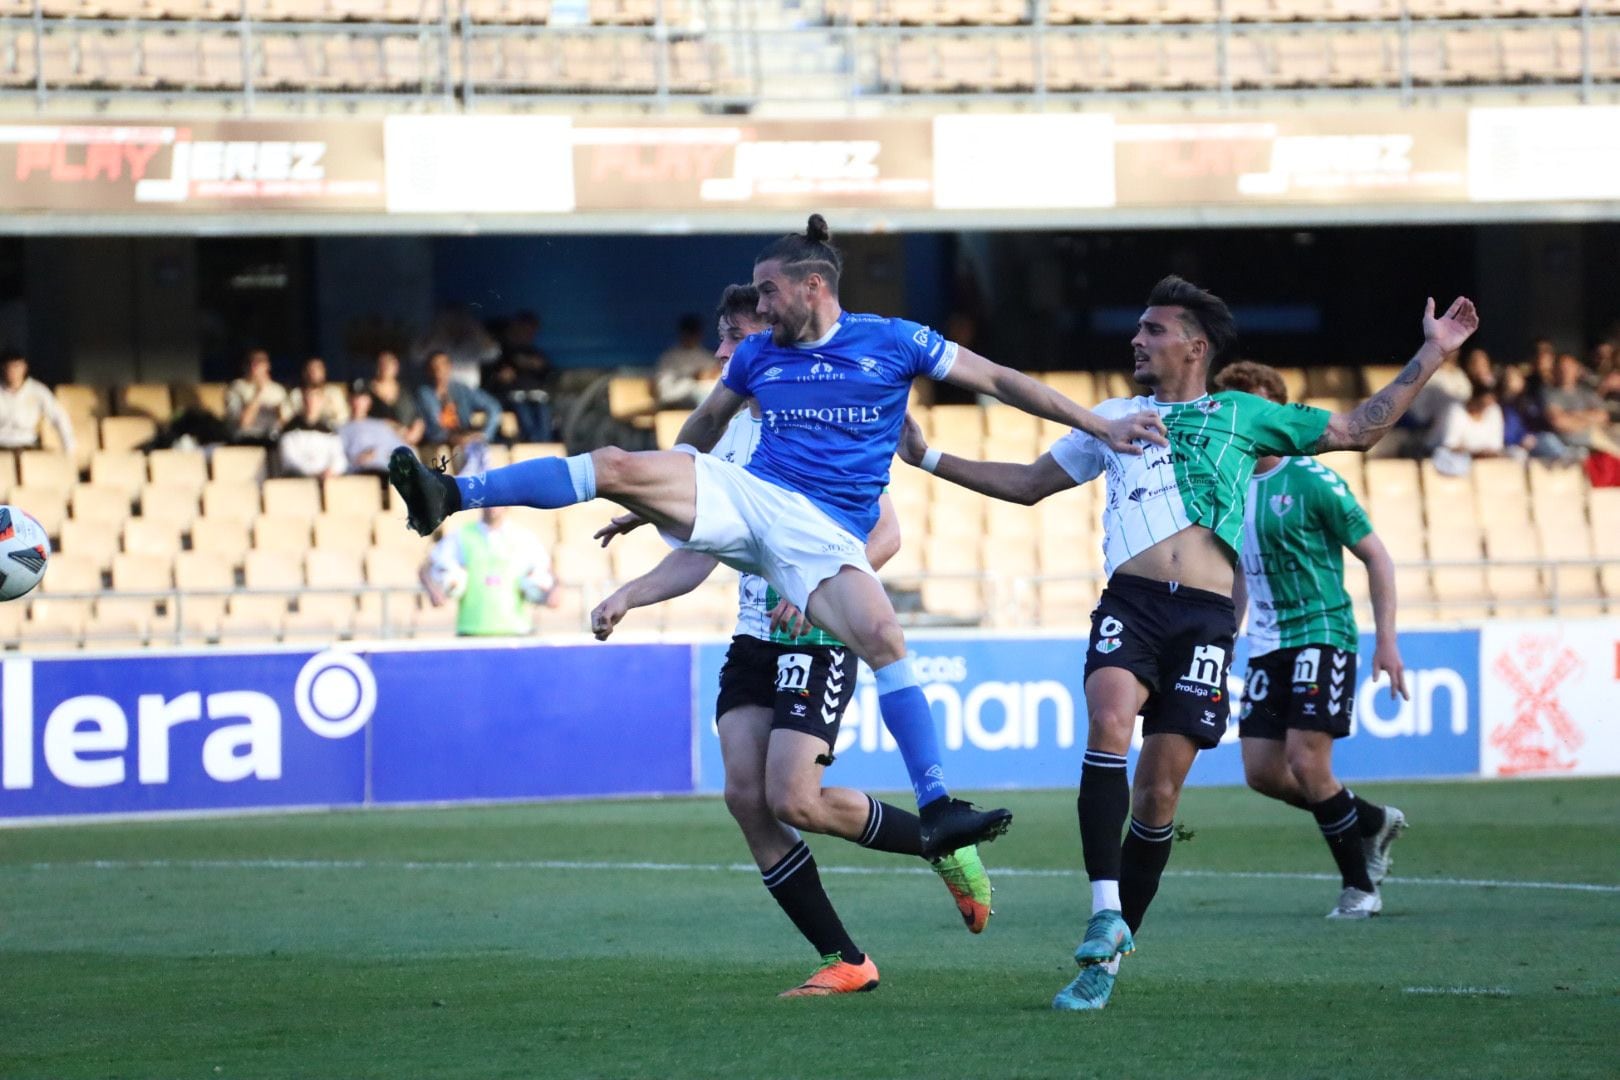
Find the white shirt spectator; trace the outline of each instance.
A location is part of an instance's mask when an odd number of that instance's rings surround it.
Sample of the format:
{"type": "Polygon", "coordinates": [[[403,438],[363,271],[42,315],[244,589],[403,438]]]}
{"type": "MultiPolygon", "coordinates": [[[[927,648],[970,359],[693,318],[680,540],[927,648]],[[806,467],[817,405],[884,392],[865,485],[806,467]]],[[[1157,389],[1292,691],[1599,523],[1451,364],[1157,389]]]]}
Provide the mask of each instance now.
{"type": "Polygon", "coordinates": [[[306,429],[296,429],[284,433],[277,442],[276,448],[283,472],[290,475],[314,477],[341,475],[348,470],[342,439],[335,433],[306,429]]]}
{"type": "Polygon", "coordinates": [[[38,446],[41,423],[48,419],[58,433],[65,451],[71,455],[76,446],[70,419],[49,388],[30,376],[15,392],[0,385],[0,449],[29,448],[38,446]]]}
{"type": "Polygon", "coordinates": [[[278,433],[281,426],[291,415],[287,390],[277,382],[267,382],[261,388],[246,378],[233,381],[228,387],[226,396],[227,420],[233,435],[272,437],[278,433]],[[247,406],[256,399],[260,403],[251,425],[245,427],[241,423],[247,406]]]}
{"type": "Polygon", "coordinates": [[[1493,400],[1476,416],[1471,414],[1464,404],[1452,404],[1445,415],[1440,442],[1442,448],[1470,455],[1487,454],[1502,454],[1505,448],[1504,419],[1501,407],[1493,400]]]}

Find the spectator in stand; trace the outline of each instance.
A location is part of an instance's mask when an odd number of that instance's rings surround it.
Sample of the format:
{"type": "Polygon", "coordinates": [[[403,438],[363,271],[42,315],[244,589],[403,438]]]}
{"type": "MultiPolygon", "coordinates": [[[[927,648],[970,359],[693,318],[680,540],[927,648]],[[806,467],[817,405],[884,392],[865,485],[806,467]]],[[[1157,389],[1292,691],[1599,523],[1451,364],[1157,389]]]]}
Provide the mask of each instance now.
{"type": "Polygon", "coordinates": [[[373,376],[368,385],[371,400],[369,418],[391,422],[395,426],[403,444],[415,446],[422,440],[424,425],[415,395],[405,388],[399,377],[401,365],[397,354],[388,349],[377,354],[373,376]]]}
{"type": "Polygon", "coordinates": [[[1477,347],[1469,350],[1463,364],[1463,370],[1474,390],[1484,389],[1496,391],[1498,383],[1498,376],[1493,363],[1487,351],[1477,347]]]}
{"type": "Polygon", "coordinates": [[[548,366],[542,355],[536,350],[515,349],[501,356],[485,373],[484,385],[500,402],[503,408],[513,412],[518,422],[519,440],[525,442],[552,442],[552,412],[550,391],[547,384],[548,366]]]}
{"type": "Polygon", "coordinates": [[[655,395],[660,408],[695,408],[707,395],[720,370],[712,350],[706,349],[703,343],[703,322],[698,315],[682,315],[677,326],[678,340],[658,357],[654,377],[655,395]]]}
{"type": "Polygon", "coordinates": [[[433,606],[442,606],[447,599],[458,600],[457,633],[464,636],[501,636],[530,634],[533,629],[529,607],[535,603],[555,607],[560,599],[546,549],[532,533],[508,520],[508,507],[488,507],[477,520],[447,527],[444,537],[436,544],[420,576],[433,606]]]}
{"type": "Polygon", "coordinates": [[[1530,398],[1524,373],[1516,365],[1503,368],[1499,381],[1499,403],[1503,416],[1505,453],[1520,460],[1527,456],[1547,460],[1559,460],[1566,450],[1554,434],[1536,431],[1536,425],[1540,419],[1540,409],[1530,398]]]}
{"type": "Polygon", "coordinates": [[[294,417],[319,419],[325,430],[334,431],[349,418],[348,404],[342,388],[329,382],[324,359],[312,357],[303,362],[300,385],[292,390],[289,399],[290,410],[294,417]],[[314,407],[305,404],[312,399],[315,403],[314,407]]]}
{"type": "Polygon", "coordinates": [[[6,350],[0,357],[0,442],[0,450],[33,449],[40,446],[41,423],[48,420],[56,430],[65,452],[72,456],[76,446],[70,418],[50,389],[41,382],[29,376],[26,355],[14,350],[6,350]]]}
{"type": "Polygon", "coordinates": [[[1467,475],[1472,459],[1505,456],[1503,412],[1492,389],[1476,385],[1468,401],[1463,404],[1453,403],[1449,408],[1442,426],[1440,441],[1433,454],[1433,460],[1438,470],[1447,475],[1467,475]]]}
{"type": "Polygon", "coordinates": [[[427,442],[452,446],[492,441],[498,431],[502,410],[500,403],[485,391],[454,380],[452,361],[448,353],[442,351],[431,354],[427,366],[430,383],[417,388],[417,404],[425,426],[424,438],[427,442]],[[481,411],[485,418],[481,428],[473,428],[473,416],[481,411]]]}
{"type": "Polygon", "coordinates": [[[1574,354],[1567,353],[1557,356],[1552,382],[1542,388],[1540,399],[1546,424],[1573,452],[1572,457],[1582,461],[1591,450],[1596,449],[1612,454],[1620,453],[1620,449],[1608,433],[1608,413],[1602,398],[1585,381],[1586,369],[1574,354]]]}
{"type": "Polygon", "coordinates": [[[1590,366],[1595,378],[1595,388],[1604,401],[1611,423],[1620,421],[1620,356],[1613,341],[1600,341],[1593,346],[1590,356],[1591,362],[1590,366]]]}
{"type": "Polygon", "coordinates": [[[244,361],[244,375],[230,384],[226,396],[227,424],[232,442],[269,446],[274,445],[285,421],[291,416],[288,392],[271,378],[271,363],[269,353],[262,349],[249,350],[244,361]]]}
{"type": "Polygon", "coordinates": [[[442,352],[451,362],[453,380],[472,388],[480,386],[481,365],[495,361],[501,351],[500,344],[466,305],[453,305],[441,309],[428,329],[415,344],[414,355],[426,362],[442,352]]]}
{"type": "Polygon", "coordinates": [[[371,416],[374,403],[372,391],[365,381],[357,381],[351,389],[349,400],[350,419],[337,430],[349,473],[386,474],[389,456],[393,449],[403,444],[400,427],[392,421],[371,416]]]}
{"type": "Polygon", "coordinates": [[[326,394],[313,389],[299,397],[300,410],[287,422],[277,443],[277,453],[281,474],[291,476],[323,477],[343,474],[346,470],[346,459],[342,443],[330,418],[326,394]]]}

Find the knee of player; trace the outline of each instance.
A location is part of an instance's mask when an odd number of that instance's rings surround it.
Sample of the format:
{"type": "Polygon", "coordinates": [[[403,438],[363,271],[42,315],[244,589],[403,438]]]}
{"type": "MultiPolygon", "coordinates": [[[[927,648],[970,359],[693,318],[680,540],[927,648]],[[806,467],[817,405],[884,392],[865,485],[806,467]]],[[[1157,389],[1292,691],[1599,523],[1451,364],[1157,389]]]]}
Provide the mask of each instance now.
{"type": "Polygon", "coordinates": [[[852,635],[858,644],[862,659],[875,670],[906,657],[906,644],[903,632],[892,610],[867,613],[860,613],[850,620],[852,635]]]}
{"type": "Polygon", "coordinates": [[[769,809],[776,819],[794,828],[814,832],[820,832],[820,789],[810,790],[794,787],[768,792],[769,809]]]}
{"type": "Polygon", "coordinates": [[[591,452],[591,458],[598,490],[612,490],[622,486],[634,462],[635,454],[615,446],[605,446],[591,452]]]}
{"type": "Polygon", "coordinates": [[[1173,817],[1179,798],[1180,786],[1168,780],[1157,780],[1146,782],[1138,780],[1133,792],[1133,814],[1146,824],[1157,826],[1168,823],[1173,817]]]}
{"type": "Polygon", "coordinates": [[[728,810],[734,818],[740,822],[752,819],[767,818],[772,817],[772,812],[766,800],[762,786],[752,779],[744,780],[734,780],[728,776],[724,792],[724,800],[728,810]]]}

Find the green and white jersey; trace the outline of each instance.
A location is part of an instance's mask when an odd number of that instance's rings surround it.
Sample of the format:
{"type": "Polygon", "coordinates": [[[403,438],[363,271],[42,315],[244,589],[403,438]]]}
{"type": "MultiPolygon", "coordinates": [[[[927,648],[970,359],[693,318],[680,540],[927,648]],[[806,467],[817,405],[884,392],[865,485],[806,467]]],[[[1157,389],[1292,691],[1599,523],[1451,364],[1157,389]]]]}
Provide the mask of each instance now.
{"type": "MultiPolygon", "coordinates": [[[[799,639],[771,629],[770,613],[782,598],[765,579],[757,575],[742,573],[739,582],[739,618],[734,634],[781,644],[826,645],[842,647],[842,643],[832,636],[814,627],[799,639]]],[[[744,408],[735,417],[709,454],[744,467],[748,463],[759,443],[762,422],[744,408]]]]}
{"type": "Polygon", "coordinates": [[[1135,555],[1191,526],[1211,529],[1234,553],[1242,548],[1244,505],[1256,458],[1310,452],[1325,430],[1331,413],[1299,404],[1281,406],[1254,395],[1233,391],[1223,391],[1187,402],[1163,403],[1152,397],[1107,400],[1092,410],[1109,420],[1152,409],[1160,413],[1170,440],[1167,447],[1146,446],[1141,455],[1121,455],[1090,434],[1074,430],[1056,442],[1050,451],[1057,463],[1078,483],[1084,483],[1107,471],[1107,505],[1103,516],[1105,569],[1109,575],[1135,555]]]}
{"type": "Polygon", "coordinates": [[[1284,458],[1276,467],[1252,478],[1244,521],[1245,543],[1240,558],[1249,591],[1248,632],[1252,656],[1305,645],[1328,645],[1353,653],[1359,645],[1353,604],[1343,585],[1343,550],[1358,543],[1372,531],[1367,516],[1336,472],[1309,458],[1284,458]]]}

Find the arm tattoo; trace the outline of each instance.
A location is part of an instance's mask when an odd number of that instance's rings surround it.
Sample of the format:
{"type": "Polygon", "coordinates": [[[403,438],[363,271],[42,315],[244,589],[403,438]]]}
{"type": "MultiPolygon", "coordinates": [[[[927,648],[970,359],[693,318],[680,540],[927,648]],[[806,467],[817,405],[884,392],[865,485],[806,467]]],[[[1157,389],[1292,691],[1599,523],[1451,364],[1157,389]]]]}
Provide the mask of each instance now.
{"type": "Polygon", "coordinates": [[[1412,385],[1418,382],[1422,373],[1421,363],[1414,359],[1407,364],[1394,381],[1396,385],[1412,385]]]}

